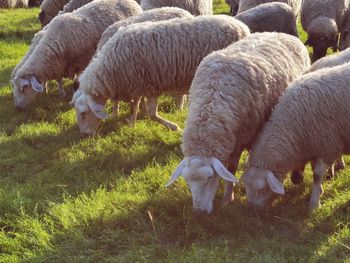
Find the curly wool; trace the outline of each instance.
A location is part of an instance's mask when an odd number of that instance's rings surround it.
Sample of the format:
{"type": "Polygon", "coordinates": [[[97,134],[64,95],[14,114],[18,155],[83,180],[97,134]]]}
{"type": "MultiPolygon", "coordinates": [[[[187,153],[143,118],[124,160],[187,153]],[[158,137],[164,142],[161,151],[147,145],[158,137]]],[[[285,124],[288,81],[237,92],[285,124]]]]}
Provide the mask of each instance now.
{"type": "Polygon", "coordinates": [[[348,86],[350,82],[349,68],[350,64],[346,64],[337,67],[321,69],[303,76],[290,85],[287,91],[281,98],[270,118],[260,135],[250,154],[250,166],[271,170],[281,177],[290,171],[302,169],[305,164],[309,161],[321,158],[326,163],[330,165],[344,153],[349,153],[350,148],[350,122],[346,120],[350,113],[350,90],[348,86]]]}
{"type": "Polygon", "coordinates": [[[141,96],[156,96],[166,93],[182,94],[187,92],[193,78],[196,69],[202,59],[211,52],[225,47],[231,43],[243,38],[249,34],[249,28],[241,22],[229,16],[220,15],[216,16],[203,16],[192,18],[180,18],[157,22],[145,22],[121,28],[103,47],[82,74],[80,78],[81,87],[84,93],[107,98],[119,97],[126,98],[133,98],[141,96]]]}
{"type": "Polygon", "coordinates": [[[282,2],[287,4],[292,7],[293,10],[295,15],[298,16],[300,9],[300,5],[301,7],[302,0],[240,0],[239,3],[238,14],[243,12],[247,10],[257,6],[261,4],[273,2],[282,2]]]}
{"type": "Polygon", "coordinates": [[[46,29],[46,33],[32,53],[30,57],[17,72],[17,77],[22,77],[30,75],[34,75],[39,81],[44,82],[51,79],[60,79],[65,76],[71,77],[81,72],[88,64],[96,49],[100,37],[105,29],[110,25],[119,20],[135,15],[140,14],[142,11],[139,5],[133,0],[99,0],[90,3],[77,10],[72,13],[63,14],[53,19],[46,29]]]}
{"type": "Polygon", "coordinates": [[[292,9],[288,4],[275,2],[273,3],[268,3],[259,5],[241,13],[236,16],[235,18],[245,23],[249,27],[251,32],[280,32],[290,34],[298,37],[298,34],[296,22],[296,17],[292,9]]]}
{"type": "Polygon", "coordinates": [[[188,11],[192,14],[195,15],[209,15],[213,14],[212,7],[212,0],[141,0],[140,4],[143,10],[148,10],[167,6],[170,7],[178,7],[188,11]]]}
{"type": "Polygon", "coordinates": [[[119,28],[134,24],[148,21],[149,22],[154,22],[176,18],[182,18],[186,17],[190,18],[193,16],[189,12],[183,9],[174,7],[162,7],[164,8],[159,8],[146,11],[139,15],[131,17],[127,19],[115,23],[107,28],[104,32],[98,44],[97,50],[101,50],[104,44],[117,32],[119,28]]]}
{"type": "Polygon", "coordinates": [[[186,120],[182,146],[183,156],[217,157],[221,162],[226,162],[232,158],[238,158],[245,147],[249,150],[258,133],[269,116],[278,99],[290,83],[304,72],[309,67],[310,62],[307,50],[300,40],[292,36],[281,33],[255,33],[229,46],[225,49],[214,52],[206,57],[199,66],[191,86],[189,99],[190,103],[188,116],[186,120]]]}

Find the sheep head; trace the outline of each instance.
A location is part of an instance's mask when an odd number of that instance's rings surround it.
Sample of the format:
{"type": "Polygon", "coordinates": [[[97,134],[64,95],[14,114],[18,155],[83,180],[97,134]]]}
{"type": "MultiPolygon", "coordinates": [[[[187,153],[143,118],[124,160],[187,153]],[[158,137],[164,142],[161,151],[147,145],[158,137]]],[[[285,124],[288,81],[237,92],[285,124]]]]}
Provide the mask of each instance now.
{"type": "Polygon", "coordinates": [[[16,107],[16,108],[23,109],[34,100],[37,94],[40,93],[44,92],[44,87],[37,79],[34,75],[30,75],[32,76],[19,77],[15,77],[13,81],[12,80],[14,99],[14,103],[16,107]]]}
{"type": "Polygon", "coordinates": [[[186,157],[179,165],[166,185],[167,186],[171,185],[174,181],[182,175],[191,191],[193,200],[193,209],[195,213],[205,212],[209,214],[213,211],[213,200],[219,185],[220,178],[234,183],[238,181],[225,167],[216,157],[203,157],[193,156],[191,157],[186,157]]]}
{"type": "Polygon", "coordinates": [[[80,132],[86,134],[91,135],[95,135],[100,121],[101,120],[108,118],[108,114],[104,112],[104,107],[106,100],[88,95],[82,92],[79,88],[74,94],[71,102],[69,103],[74,107],[76,111],[77,121],[79,128],[80,132]]]}
{"type": "Polygon", "coordinates": [[[241,179],[243,182],[245,187],[248,200],[252,205],[259,209],[264,209],[268,204],[271,200],[274,194],[284,194],[284,188],[281,182],[279,181],[271,170],[261,169],[263,168],[249,167],[244,173],[241,179]]]}

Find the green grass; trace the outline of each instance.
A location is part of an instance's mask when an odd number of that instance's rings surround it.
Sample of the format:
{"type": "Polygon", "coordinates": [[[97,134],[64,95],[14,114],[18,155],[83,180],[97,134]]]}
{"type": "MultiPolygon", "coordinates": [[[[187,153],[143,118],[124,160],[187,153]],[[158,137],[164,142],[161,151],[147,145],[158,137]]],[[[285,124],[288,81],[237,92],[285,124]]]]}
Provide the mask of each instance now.
{"type": "MultiPolygon", "coordinates": [[[[348,168],[334,180],[324,183],[325,193],[322,197],[322,207],[311,215],[307,214],[307,203],[310,196],[311,174],[308,170],[305,186],[293,186],[290,181],[286,182],[287,192],[285,196],[277,200],[268,214],[258,215],[248,207],[242,185],[236,186],[236,201],[223,209],[218,209],[223,192],[219,191],[215,200],[216,208],[213,215],[201,218],[192,217],[191,195],[182,179],[168,189],[162,187],[182,157],[180,147],[181,135],[170,131],[147,119],[139,120],[133,130],[126,123],[127,109],[123,107],[121,117],[103,123],[97,138],[86,138],[80,135],[76,126],[74,113],[68,104],[69,99],[60,100],[55,89],[42,96],[26,112],[15,113],[9,80],[12,69],[25,53],[33,35],[40,28],[37,19],[38,9],[20,9],[15,10],[0,10],[0,230],[0,262],[215,262],[350,262],[350,205],[350,181],[348,168]]],[[[162,98],[161,114],[182,125],[187,113],[174,110],[173,102],[168,98],[162,98]]],[[[217,0],[215,4],[217,12],[227,12],[227,5],[217,0]]],[[[306,35],[301,32],[301,38],[305,41],[306,35]]],[[[240,166],[238,177],[243,172],[240,166]]]]}

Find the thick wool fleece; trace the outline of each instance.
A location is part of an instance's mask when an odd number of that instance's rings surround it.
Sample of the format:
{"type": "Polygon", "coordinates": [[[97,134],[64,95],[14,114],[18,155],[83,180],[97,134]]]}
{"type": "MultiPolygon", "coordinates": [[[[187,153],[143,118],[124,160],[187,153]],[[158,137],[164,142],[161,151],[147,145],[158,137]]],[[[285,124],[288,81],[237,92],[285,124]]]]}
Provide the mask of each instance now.
{"type": "Polygon", "coordinates": [[[210,52],[223,48],[236,41],[245,37],[250,33],[248,27],[241,22],[229,16],[219,15],[221,16],[203,16],[192,18],[180,18],[157,22],[147,22],[136,24],[121,28],[103,47],[82,74],[80,78],[81,87],[84,93],[109,98],[117,97],[126,98],[144,96],[148,97],[161,95],[165,93],[182,94],[187,92],[200,61],[210,52]]]}
{"type": "Polygon", "coordinates": [[[261,4],[273,2],[282,2],[287,4],[291,6],[294,11],[294,13],[297,17],[298,16],[300,9],[300,5],[301,7],[302,0],[240,0],[239,3],[239,5],[238,14],[252,8],[257,6],[261,4]]]}
{"type": "Polygon", "coordinates": [[[115,22],[134,15],[140,14],[142,11],[139,5],[133,0],[98,0],[90,3],[77,10],[72,13],[63,14],[53,19],[46,29],[46,33],[41,40],[30,57],[17,72],[17,77],[33,75],[41,82],[53,79],[60,79],[65,76],[70,77],[80,73],[88,64],[96,49],[99,40],[103,32],[107,27],[115,22]]]}
{"type": "Polygon", "coordinates": [[[124,27],[129,25],[148,21],[149,22],[154,22],[172,19],[175,18],[183,18],[187,17],[189,18],[193,16],[187,11],[183,9],[174,7],[164,7],[162,8],[158,8],[143,12],[142,14],[135,16],[129,18],[115,23],[107,28],[104,32],[98,44],[98,50],[100,50],[107,41],[117,32],[120,27],[124,27]]]}
{"type": "Polygon", "coordinates": [[[294,13],[292,8],[288,5],[284,3],[273,2],[259,5],[237,15],[235,18],[245,23],[249,28],[251,32],[280,32],[298,36],[296,21],[296,17],[294,13]]]}
{"type": "Polygon", "coordinates": [[[321,58],[321,59],[312,64],[308,72],[312,72],[323,68],[329,68],[337,66],[348,63],[350,62],[350,48],[347,49],[336,54],[321,58]]]}
{"type": "Polygon", "coordinates": [[[189,103],[189,112],[186,120],[182,146],[184,156],[216,157],[223,162],[239,157],[244,148],[250,148],[256,137],[281,95],[290,83],[301,75],[310,65],[308,53],[304,45],[298,38],[282,33],[255,33],[229,46],[225,49],[214,52],[206,57],[201,63],[197,71],[190,90],[189,103]]]}
{"type": "Polygon", "coordinates": [[[255,167],[269,169],[276,173],[282,180],[281,175],[285,175],[288,171],[299,170],[309,161],[320,158],[326,163],[330,165],[344,153],[349,153],[350,147],[350,123],[347,119],[350,113],[350,91],[349,87],[350,79],[349,68],[350,70],[350,63],[336,67],[321,69],[303,76],[290,85],[287,91],[281,98],[272,114],[270,119],[265,126],[251,152],[250,156],[249,165],[255,167]]]}
{"type": "Polygon", "coordinates": [[[186,10],[190,12],[191,14],[196,15],[208,15],[213,14],[212,7],[212,0],[141,0],[140,4],[143,9],[144,10],[148,10],[167,6],[170,7],[178,7],[186,10]]]}

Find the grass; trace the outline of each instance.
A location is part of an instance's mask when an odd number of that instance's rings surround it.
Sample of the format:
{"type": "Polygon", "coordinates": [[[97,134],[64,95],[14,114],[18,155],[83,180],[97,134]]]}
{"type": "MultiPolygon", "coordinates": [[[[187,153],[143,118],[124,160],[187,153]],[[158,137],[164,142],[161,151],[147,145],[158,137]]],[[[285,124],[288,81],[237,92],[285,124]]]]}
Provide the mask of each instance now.
{"type": "MultiPolygon", "coordinates": [[[[147,119],[139,120],[134,130],[128,126],[125,120],[127,113],[125,106],[119,119],[104,122],[97,138],[85,138],[80,135],[75,124],[74,113],[68,104],[69,99],[60,100],[55,89],[42,96],[26,112],[15,113],[9,80],[12,69],[25,53],[33,35],[40,27],[37,20],[38,8],[30,9],[0,10],[0,230],[0,262],[270,262],[350,262],[350,190],[349,168],[344,171],[334,180],[324,183],[325,193],[322,197],[322,208],[311,214],[307,214],[307,203],[310,196],[311,174],[308,170],[305,186],[293,186],[290,181],[286,182],[287,192],[285,196],[277,200],[270,212],[265,215],[258,215],[248,208],[242,185],[236,186],[236,201],[223,209],[217,208],[212,216],[193,218],[191,196],[182,179],[166,190],[163,186],[182,157],[180,147],[181,135],[170,131],[147,119]]],[[[174,110],[173,103],[170,98],[162,98],[161,114],[182,125],[187,113],[174,110]]],[[[217,12],[227,12],[227,6],[218,0],[214,2],[217,12]]],[[[219,191],[215,203],[218,208],[223,192],[219,191]]],[[[301,38],[305,41],[305,33],[301,32],[301,38]]],[[[238,177],[243,172],[240,167],[238,177]]]]}

